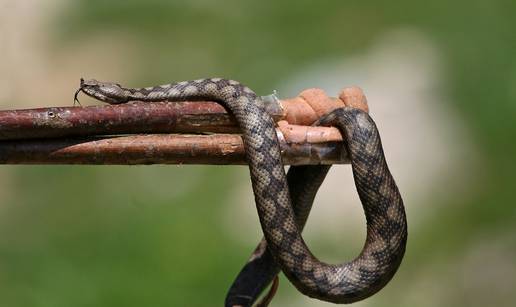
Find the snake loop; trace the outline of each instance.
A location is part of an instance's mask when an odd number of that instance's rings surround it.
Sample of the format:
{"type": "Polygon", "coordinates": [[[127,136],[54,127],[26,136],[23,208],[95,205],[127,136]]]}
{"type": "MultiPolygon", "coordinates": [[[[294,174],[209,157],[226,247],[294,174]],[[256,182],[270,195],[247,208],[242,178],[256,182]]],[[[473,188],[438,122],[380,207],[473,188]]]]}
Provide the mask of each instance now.
{"type": "Polygon", "coordinates": [[[361,254],[349,263],[332,265],[321,262],[311,253],[300,234],[301,223],[297,222],[291,201],[273,120],[264,110],[258,97],[253,91],[236,81],[215,78],[188,81],[141,89],[124,88],[114,83],[81,80],[80,91],[99,100],[112,104],[123,103],[134,100],[151,101],[213,100],[222,103],[235,117],[242,132],[258,214],[268,249],[287,277],[301,292],[311,297],[336,303],[350,303],[372,295],[380,289],[391,279],[398,267],[404,254],[407,235],[407,228],[404,209],[401,197],[386,164],[377,129],[371,118],[364,111],[348,108],[337,109],[319,121],[321,125],[336,125],[345,135],[351,159],[354,178],[367,220],[367,239],[361,254]]]}

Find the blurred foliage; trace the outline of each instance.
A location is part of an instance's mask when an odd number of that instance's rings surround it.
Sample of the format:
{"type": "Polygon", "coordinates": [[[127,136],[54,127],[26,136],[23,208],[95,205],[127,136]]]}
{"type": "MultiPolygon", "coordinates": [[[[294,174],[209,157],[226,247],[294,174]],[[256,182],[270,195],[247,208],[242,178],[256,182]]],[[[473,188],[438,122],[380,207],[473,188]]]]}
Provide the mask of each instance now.
{"type": "MultiPolygon", "coordinates": [[[[365,48],[386,29],[399,26],[416,27],[431,37],[439,47],[446,62],[445,90],[472,130],[483,158],[482,172],[471,187],[468,197],[447,197],[444,211],[439,211],[423,225],[418,233],[412,233],[404,269],[404,279],[408,283],[421,265],[452,256],[483,235],[514,232],[516,217],[513,190],[516,183],[516,124],[516,41],[513,30],[516,26],[516,1],[399,1],[395,2],[331,1],[204,1],[130,0],[120,1],[82,0],[71,3],[54,24],[54,48],[100,35],[118,36],[129,39],[139,57],[133,82],[147,84],[217,75],[230,77],[252,85],[259,92],[268,92],[278,82],[301,66],[323,57],[352,55],[365,48]]],[[[13,174],[16,199],[8,199],[0,219],[0,270],[0,300],[4,306],[220,306],[228,286],[253,247],[242,246],[224,237],[219,219],[235,179],[236,168],[204,167],[173,168],[169,167],[31,167],[4,167],[13,174]],[[193,173],[198,174],[190,189],[177,194],[173,187],[193,173]],[[170,195],[156,195],[148,191],[167,191],[170,195]]],[[[374,303],[387,304],[382,298],[374,298],[374,303]]]]}

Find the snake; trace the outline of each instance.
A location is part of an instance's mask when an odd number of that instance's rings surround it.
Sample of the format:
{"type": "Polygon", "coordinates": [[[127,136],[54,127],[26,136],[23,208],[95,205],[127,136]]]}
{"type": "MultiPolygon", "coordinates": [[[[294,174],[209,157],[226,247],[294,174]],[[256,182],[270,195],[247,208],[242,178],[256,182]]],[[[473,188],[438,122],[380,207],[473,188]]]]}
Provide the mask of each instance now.
{"type": "Polygon", "coordinates": [[[290,188],[281,157],[281,153],[273,119],[268,115],[260,98],[248,87],[237,81],[220,78],[207,78],[142,88],[127,88],[117,83],[81,79],[79,88],[75,94],[75,100],[80,92],[105,103],[118,104],[134,101],[153,102],[203,101],[208,100],[218,102],[234,116],[241,132],[260,224],[264,235],[264,240],[258,248],[258,260],[263,260],[262,255],[269,255],[269,275],[276,276],[276,264],[293,285],[302,293],[310,297],[334,303],[351,303],[367,298],[382,289],[391,279],[399,267],[405,252],[407,239],[407,225],[405,211],[401,195],[386,162],[379,133],[374,120],[365,112],[356,108],[346,107],[336,109],[319,119],[317,123],[322,126],[334,126],[340,130],[345,140],[344,145],[349,153],[355,185],[366,217],[366,238],[364,246],[359,255],[351,261],[339,264],[329,264],[321,261],[312,254],[302,237],[301,230],[310,209],[302,205],[297,207],[297,217],[291,199],[291,193],[295,196],[298,204],[313,203],[313,197],[329,166],[301,167],[299,177],[294,169],[294,176],[300,182],[290,188]],[[308,192],[298,191],[315,182],[308,192]]]}

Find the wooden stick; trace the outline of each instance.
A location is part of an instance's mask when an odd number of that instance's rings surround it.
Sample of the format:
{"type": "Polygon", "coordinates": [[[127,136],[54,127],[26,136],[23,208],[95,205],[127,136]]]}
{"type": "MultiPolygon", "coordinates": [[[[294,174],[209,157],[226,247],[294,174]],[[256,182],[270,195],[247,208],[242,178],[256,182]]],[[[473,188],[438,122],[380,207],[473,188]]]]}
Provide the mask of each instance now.
{"type": "Polygon", "coordinates": [[[0,140],[10,140],[36,138],[50,138],[74,136],[149,133],[196,133],[203,132],[226,133],[237,133],[238,129],[233,118],[225,110],[221,105],[213,102],[186,102],[170,103],[166,102],[150,103],[135,102],[116,106],[108,105],[81,107],[56,107],[33,109],[0,111],[0,140]]]}
{"type": "MultiPolygon", "coordinates": [[[[106,137],[92,137],[61,139],[45,139],[6,141],[0,142],[0,164],[100,164],[123,165],[146,164],[210,164],[223,165],[232,164],[241,165],[246,164],[243,142],[240,135],[232,134],[194,135],[160,134],[162,135],[141,135],[106,137]]],[[[310,143],[297,144],[293,143],[287,143],[278,130],[281,147],[283,162],[290,165],[325,164],[336,164],[349,163],[348,156],[342,142],[310,143]]]]}
{"type": "MultiPolygon", "coordinates": [[[[198,133],[202,132],[225,133],[238,133],[239,130],[233,117],[218,103],[206,101],[194,102],[136,102],[114,106],[108,105],[81,107],[57,107],[33,109],[0,111],[0,140],[10,140],[34,138],[51,138],[73,136],[149,133],[198,133]]],[[[336,108],[351,105],[367,110],[367,102],[363,93],[359,88],[344,88],[338,98],[332,98],[328,96],[320,89],[309,89],[302,92],[296,97],[288,99],[280,100],[273,95],[262,97],[265,109],[272,116],[275,121],[285,121],[291,124],[286,135],[288,141],[291,137],[296,140],[308,138],[306,130],[298,126],[309,126],[318,118],[336,108]]],[[[337,129],[327,128],[322,128],[322,133],[312,133],[311,137],[313,142],[325,142],[343,140],[337,129]]],[[[283,124],[282,129],[288,128],[283,124]]]]}

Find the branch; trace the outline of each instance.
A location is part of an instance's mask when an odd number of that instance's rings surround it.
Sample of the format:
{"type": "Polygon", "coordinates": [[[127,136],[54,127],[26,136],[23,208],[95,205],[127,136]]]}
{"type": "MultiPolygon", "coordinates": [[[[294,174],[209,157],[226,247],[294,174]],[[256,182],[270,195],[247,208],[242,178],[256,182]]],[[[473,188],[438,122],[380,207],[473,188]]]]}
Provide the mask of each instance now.
{"type": "MultiPolygon", "coordinates": [[[[18,141],[0,141],[0,164],[106,164],[123,165],[146,164],[212,164],[219,165],[234,164],[241,165],[246,164],[243,141],[240,135],[232,134],[194,135],[161,134],[163,135],[145,135],[102,137],[92,137],[65,139],[28,140],[18,141]]],[[[350,162],[341,142],[289,144],[280,136],[280,140],[283,163],[291,165],[324,164],[337,164],[350,162]]]]}

